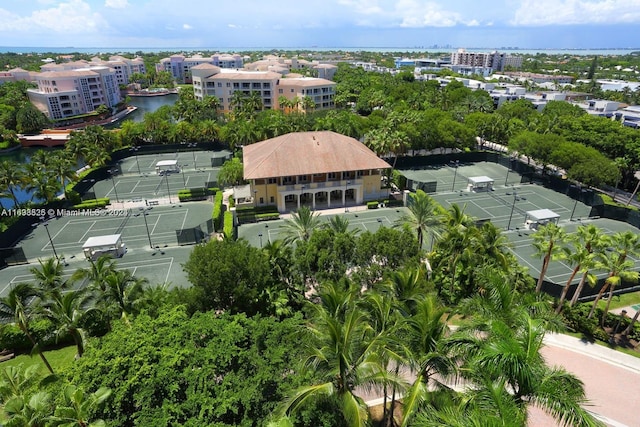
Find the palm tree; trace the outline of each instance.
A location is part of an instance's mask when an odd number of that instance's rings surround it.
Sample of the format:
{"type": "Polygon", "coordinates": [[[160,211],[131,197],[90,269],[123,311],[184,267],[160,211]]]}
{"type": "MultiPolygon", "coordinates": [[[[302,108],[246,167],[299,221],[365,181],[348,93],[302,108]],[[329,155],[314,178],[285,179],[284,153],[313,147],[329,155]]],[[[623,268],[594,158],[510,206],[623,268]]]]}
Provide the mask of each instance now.
{"type": "Polygon", "coordinates": [[[540,292],[548,268],[551,261],[556,258],[561,254],[561,248],[566,236],[566,232],[554,223],[550,223],[539,228],[533,235],[533,246],[536,252],[534,256],[538,257],[543,257],[543,261],[538,280],[535,289],[536,293],[540,292]]]}
{"type": "Polygon", "coordinates": [[[598,260],[598,267],[609,272],[607,277],[591,308],[588,318],[592,317],[595,311],[595,308],[606,291],[609,290],[609,294],[604,312],[601,321],[601,326],[604,327],[606,319],[615,288],[623,281],[637,281],[640,276],[640,273],[632,270],[634,267],[634,262],[628,259],[628,256],[638,255],[640,248],[640,237],[631,231],[615,233],[611,238],[612,250],[610,254],[603,253],[598,260]]]}
{"type": "Polygon", "coordinates": [[[479,325],[469,330],[462,328],[450,342],[450,347],[455,355],[461,356],[462,363],[460,371],[467,380],[480,387],[490,384],[504,385],[504,389],[508,390],[521,415],[526,418],[527,406],[532,405],[541,409],[550,415],[562,425],[598,425],[598,423],[581,405],[587,403],[582,382],[576,377],[563,369],[547,366],[540,352],[545,332],[545,322],[523,313],[517,325],[510,325],[498,320],[493,320],[486,323],[478,330],[479,325]]]}
{"type": "Polygon", "coordinates": [[[64,189],[66,197],[66,189],[65,180],[74,181],[78,179],[76,172],[76,165],[73,159],[65,156],[64,152],[57,152],[51,157],[47,172],[51,172],[53,175],[59,177],[60,187],[64,189]]]}
{"type": "MultiPolygon", "coordinates": [[[[598,259],[604,252],[609,245],[609,238],[604,234],[600,228],[591,224],[590,225],[577,227],[577,238],[586,249],[588,253],[593,254],[594,261],[598,259]]],[[[583,264],[583,273],[579,283],[569,304],[570,308],[576,303],[580,297],[585,284],[588,283],[592,286],[596,283],[596,277],[590,273],[590,269],[598,267],[596,262],[591,266],[591,261],[587,259],[587,263],[583,264]]]]}
{"type": "Polygon", "coordinates": [[[285,244],[290,244],[299,240],[304,241],[308,241],[314,229],[320,226],[319,213],[315,213],[306,206],[301,206],[298,211],[293,213],[290,219],[285,220],[285,223],[283,227],[284,240],[285,244]]]}
{"type": "Polygon", "coordinates": [[[280,418],[294,413],[310,399],[322,398],[336,405],[336,409],[340,410],[349,426],[358,427],[368,426],[369,416],[365,402],[354,393],[357,387],[369,388],[401,383],[395,380],[382,368],[381,339],[372,332],[367,319],[367,315],[357,304],[359,290],[357,286],[342,283],[325,285],[320,292],[320,304],[309,304],[314,312],[313,318],[307,329],[311,337],[306,366],[318,375],[321,382],[313,385],[299,388],[282,404],[277,412],[280,418]]]}
{"type": "Polygon", "coordinates": [[[3,192],[7,191],[13,201],[15,208],[20,204],[15,193],[15,189],[25,184],[25,174],[20,164],[6,160],[0,162],[0,188],[3,192]]]}
{"type": "Polygon", "coordinates": [[[37,342],[29,330],[29,322],[32,320],[36,313],[34,305],[38,295],[38,292],[31,284],[21,283],[14,286],[6,296],[0,298],[0,322],[5,323],[14,323],[24,333],[32,344],[35,351],[37,351],[43,362],[51,374],[55,374],[53,370],[37,342]]]}
{"type": "Polygon", "coordinates": [[[573,298],[577,301],[581,292],[585,282],[595,283],[596,277],[589,272],[598,265],[595,258],[604,250],[608,239],[603,239],[603,234],[595,225],[583,226],[578,227],[576,234],[568,236],[568,240],[571,245],[562,248],[563,253],[561,257],[573,266],[572,272],[564,286],[556,310],[557,314],[562,311],[563,305],[571,285],[575,277],[579,272],[583,273],[573,298]]]}
{"type": "Polygon", "coordinates": [[[42,315],[53,322],[56,327],[55,335],[59,338],[68,334],[72,337],[77,349],[77,357],[81,358],[84,352],[85,332],[81,325],[83,324],[83,318],[90,312],[94,310],[90,305],[92,296],[83,290],[69,290],[71,291],[56,295],[50,300],[44,301],[42,309],[42,315]]]}
{"type": "Polygon", "coordinates": [[[40,266],[38,267],[32,267],[28,270],[34,277],[37,289],[40,293],[41,298],[46,299],[54,295],[59,294],[70,287],[72,281],[66,281],[63,279],[64,267],[63,263],[59,259],[52,257],[43,261],[39,259],[38,262],[40,266]]]}
{"type": "Polygon", "coordinates": [[[108,275],[105,280],[106,286],[106,291],[104,297],[109,304],[113,304],[119,312],[120,316],[127,325],[130,326],[129,318],[137,309],[138,304],[142,295],[144,285],[148,283],[147,279],[134,277],[130,270],[118,270],[108,275]]]}
{"type": "Polygon", "coordinates": [[[427,395],[429,386],[434,382],[437,388],[447,388],[434,377],[434,375],[444,379],[456,371],[454,363],[441,348],[442,343],[448,330],[446,319],[446,309],[438,303],[435,294],[431,293],[417,303],[415,313],[407,321],[407,334],[406,338],[410,352],[411,367],[416,374],[416,379],[403,398],[403,426],[412,425],[411,421],[427,395]]]}
{"type": "Polygon", "coordinates": [[[409,212],[396,221],[396,226],[408,226],[416,231],[420,249],[423,247],[424,237],[427,233],[431,233],[435,238],[439,237],[442,229],[443,216],[440,214],[437,202],[420,189],[415,194],[411,195],[408,205],[409,212]]]}
{"type": "Polygon", "coordinates": [[[116,263],[110,256],[104,255],[95,260],[89,260],[90,266],[87,268],[81,268],[76,270],[71,277],[71,281],[74,282],[81,280],[87,280],[87,287],[93,291],[106,292],[107,288],[106,279],[109,275],[116,272],[116,263]]]}
{"type": "Polygon", "coordinates": [[[349,220],[344,216],[339,215],[335,215],[330,218],[328,222],[322,224],[323,227],[332,231],[336,234],[348,234],[354,238],[361,230],[357,228],[349,230],[349,220]]]}

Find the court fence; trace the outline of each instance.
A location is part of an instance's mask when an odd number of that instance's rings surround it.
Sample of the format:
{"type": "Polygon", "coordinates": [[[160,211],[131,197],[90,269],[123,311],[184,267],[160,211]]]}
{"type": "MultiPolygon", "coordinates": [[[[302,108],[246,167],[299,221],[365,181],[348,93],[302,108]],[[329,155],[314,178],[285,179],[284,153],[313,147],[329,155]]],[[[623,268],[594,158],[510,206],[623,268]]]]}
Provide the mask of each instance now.
{"type": "Polygon", "coordinates": [[[176,230],[176,236],[178,245],[182,246],[185,245],[192,245],[208,241],[210,236],[214,233],[213,221],[214,220],[210,219],[203,223],[202,223],[195,227],[183,229],[176,230]]]}
{"type": "Polygon", "coordinates": [[[4,268],[13,265],[25,264],[29,262],[28,261],[24,252],[23,248],[19,247],[15,247],[11,248],[0,248],[0,268],[4,268]]]}

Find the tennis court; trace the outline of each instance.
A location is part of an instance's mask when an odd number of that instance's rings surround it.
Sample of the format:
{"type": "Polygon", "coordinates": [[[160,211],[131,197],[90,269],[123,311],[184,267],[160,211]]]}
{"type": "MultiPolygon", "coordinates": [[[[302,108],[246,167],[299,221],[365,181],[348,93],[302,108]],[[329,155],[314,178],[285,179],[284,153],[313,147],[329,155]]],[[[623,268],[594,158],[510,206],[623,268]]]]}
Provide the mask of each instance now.
{"type": "Polygon", "coordinates": [[[454,204],[464,208],[464,212],[480,220],[490,220],[498,227],[508,229],[516,229],[524,226],[526,212],[543,209],[548,209],[558,214],[560,223],[567,221],[588,218],[591,211],[591,207],[560,193],[536,184],[524,184],[497,188],[493,191],[476,193],[463,190],[453,193],[449,192],[445,193],[430,194],[433,198],[446,208],[454,204]]]}
{"type": "MultiPolygon", "coordinates": [[[[328,222],[331,217],[337,215],[344,216],[349,222],[349,229],[352,230],[375,232],[382,226],[389,228],[393,227],[395,223],[403,214],[405,208],[383,208],[385,209],[363,210],[353,211],[353,209],[346,213],[340,210],[331,210],[319,211],[321,214],[320,218],[323,223],[328,222]]],[[[285,219],[253,224],[247,224],[243,225],[238,228],[238,237],[246,239],[251,245],[257,247],[263,246],[269,242],[283,239],[284,235],[285,219]]]]}
{"type": "MultiPolygon", "coordinates": [[[[532,244],[533,240],[532,235],[534,231],[526,230],[517,230],[506,234],[512,245],[512,252],[517,257],[520,264],[528,268],[533,277],[539,277],[542,261],[541,257],[535,257],[535,251],[532,244]]],[[[580,225],[592,224],[598,226],[606,235],[612,235],[618,232],[630,231],[637,233],[638,229],[626,223],[609,219],[599,218],[601,219],[592,219],[575,221],[563,224],[563,227],[568,234],[575,232],[580,225]]],[[[545,279],[559,285],[564,285],[570,277],[572,270],[572,266],[563,261],[553,260],[549,265],[545,279]]],[[[640,259],[629,257],[635,264],[633,270],[640,271],[640,259]]],[[[578,275],[573,282],[575,284],[579,283],[580,277],[578,275]]],[[[605,277],[607,272],[600,272],[599,277],[605,277]]]]}
{"type": "Polygon", "coordinates": [[[488,176],[495,180],[494,184],[494,188],[505,187],[503,186],[520,184],[522,177],[517,173],[504,166],[496,163],[483,161],[471,163],[459,162],[453,162],[443,165],[431,165],[418,168],[403,169],[397,168],[407,179],[412,181],[416,184],[423,183],[428,183],[431,188],[435,187],[434,191],[428,192],[452,192],[467,189],[468,178],[478,176],[488,176]]]}
{"type": "Polygon", "coordinates": [[[54,256],[54,250],[58,256],[67,259],[84,258],[82,246],[91,237],[120,234],[127,248],[127,258],[131,252],[142,251],[152,251],[151,246],[160,248],[177,245],[176,230],[195,227],[210,218],[213,204],[206,202],[193,202],[182,204],[164,205],[153,207],[145,207],[142,201],[142,207],[102,211],[98,214],[92,213],[85,216],[72,216],[76,211],[70,211],[65,215],[50,220],[45,224],[40,224],[17,245],[23,249],[27,259],[32,260],[54,256]]]}

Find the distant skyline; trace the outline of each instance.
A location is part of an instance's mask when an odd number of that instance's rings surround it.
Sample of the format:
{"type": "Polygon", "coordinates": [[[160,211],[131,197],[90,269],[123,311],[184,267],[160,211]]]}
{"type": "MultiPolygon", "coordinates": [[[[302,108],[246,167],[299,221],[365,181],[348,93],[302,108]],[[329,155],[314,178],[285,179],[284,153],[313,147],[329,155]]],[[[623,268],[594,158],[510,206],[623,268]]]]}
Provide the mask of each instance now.
{"type": "Polygon", "coordinates": [[[4,46],[103,48],[195,48],[336,47],[375,47],[404,48],[440,46],[490,48],[511,47],[523,49],[537,49],[640,48],[640,0],[497,0],[493,1],[463,0],[280,0],[276,1],[254,0],[218,1],[200,0],[6,0],[0,3],[0,44],[4,46]]]}

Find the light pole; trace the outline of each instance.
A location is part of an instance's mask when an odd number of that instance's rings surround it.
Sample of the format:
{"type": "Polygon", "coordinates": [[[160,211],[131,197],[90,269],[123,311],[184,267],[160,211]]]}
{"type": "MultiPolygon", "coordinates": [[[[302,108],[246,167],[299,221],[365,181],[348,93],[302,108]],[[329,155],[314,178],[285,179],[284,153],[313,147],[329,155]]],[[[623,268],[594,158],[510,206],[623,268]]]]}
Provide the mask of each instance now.
{"type": "MultiPolygon", "coordinates": [[[[53,252],[56,259],[59,259],[54,245],[52,237],[48,229],[48,222],[44,222],[43,224],[45,228],[53,252]]],[[[45,217],[43,216],[39,218],[43,221],[45,221],[45,217]]]]}
{"type": "Polygon", "coordinates": [[[137,150],[138,152],[139,148],[138,146],[134,146],[129,149],[129,151],[134,153],[136,161],[137,171],[138,169],[138,174],[141,175],[141,172],[137,155],[137,150]]]}
{"type": "Polygon", "coordinates": [[[255,188],[253,192],[254,194],[254,203],[257,208],[258,205],[257,194],[258,190],[256,189],[255,188]]]}
{"type": "Polygon", "coordinates": [[[116,202],[120,203],[119,202],[119,198],[117,192],[116,185],[114,177],[114,173],[118,171],[116,171],[111,169],[107,170],[107,171],[110,175],[112,181],[113,189],[114,193],[116,197],[116,202]]]}
{"type": "Polygon", "coordinates": [[[151,239],[150,234],[148,227],[148,223],[146,217],[148,214],[147,210],[148,209],[140,207],[142,208],[139,208],[143,217],[145,223],[145,227],[148,238],[148,241],[151,249],[154,249],[153,246],[151,239]]]}
{"type": "Polygon", "coordinates": [[[260,241],[260,247],[262,250],[263,246],[262,237],[264,235],[261,233],[258,234],[260,241]]]}
{"type": "MultiPolygon", "coordinates": [[[[197,170],[196,158],[195,154],[195,150],[192,150],[193,159],[194,165],[194,170],[197,170]]],[[[189,148],[195,148],[197,147],[197,143],[188,143],[187,146],[189,148]]]]}
{"type": "Polygon", "coordinates": [[[459,160],[456,160],[453,167],[454,167],[454,175],[452,187],[452,191],[455,191],[455,184],[457,175],[457,171],[459,164],[459,160]]]}
{"type": "Polygon", "coordinates": [[[166,171],[164,176],[165,176],[166,183],[168,196],[169,200],[169,203],[172,204],[172,201],[170,193],[169,182],[168,177],[169,179],[169,175],[168,171],[166,171]]]}
{"type": "Polygon", "coordinates": [[[570,217],[570,221],[573,221],[573,217],[576,210],[577,206],[580,196],[585,190],[578,188],[578,194],[574,203],[574,205],[572,209],[570,217]]]}
{"type": "Polygon", "coordinates": [[[513,213],[515,208],[515,204],[517,199],[517,192],[515,191],[514,190],[513,195],[514,196],[512,206],[508,223],[507,230],[509,230],[512,219],[513,213]]]}
{"type": "Polygon", "coordinates": [[[184,172],[184,168],[189,164],[182,164],[184,165],[180,165],[182,175],[183,183],[183,187],[186,188],[186,182],[184,172]]]}

